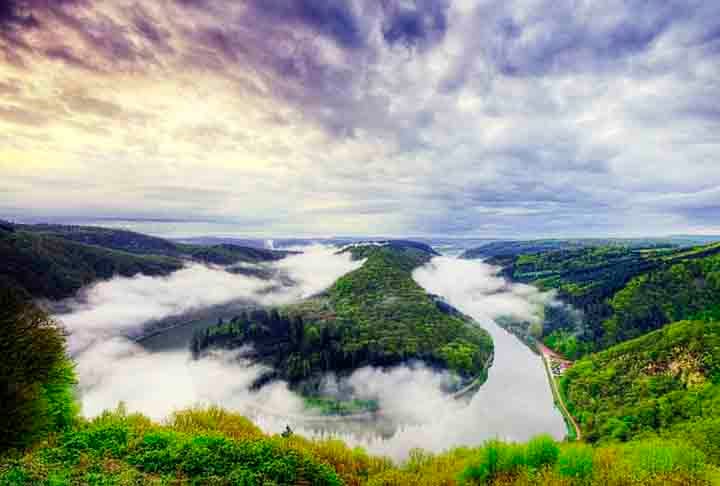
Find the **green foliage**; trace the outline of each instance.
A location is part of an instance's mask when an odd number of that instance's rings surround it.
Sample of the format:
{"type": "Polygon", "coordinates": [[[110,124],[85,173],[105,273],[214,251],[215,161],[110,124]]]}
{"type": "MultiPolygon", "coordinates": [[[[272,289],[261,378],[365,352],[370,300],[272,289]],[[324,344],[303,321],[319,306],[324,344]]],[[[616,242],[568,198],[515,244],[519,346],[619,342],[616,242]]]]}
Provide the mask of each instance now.
{"type": "Polygon", "coordinates": [[[56,323],[43,311],[34,305],[22,295],[12,290],[0,288],[0,383],[0,451],[28,445],[49,432],[66,429],[73,423],[77,410],[73,394],[75,380],[73,368],[66,357],[64,338],[56,323]]]}
{"type": "Polygon", "coordinates": [[[492,482],[496,478],[501,475],[511,475],[518,474],[520,470],[526,466],[525,447],[519,444],[508,444],[495,440],[487,443],[481,448],[474,463],[468,466],[462,473],[460,477],[462,482],[472,482],[480,484],[487,484],[492,482]]]}
{"type": "Polygon", "coordinates": [[[720,411],[720,322],[687,321],[672,324],[639,338],[626,342],[585,358],[568,370],[561,383],[570,410],[579,421],[588,440],[628,440],[641,435],[660,434],[666,437],[677,437],[689,439],[714,459],[718,459],[718,449],[713,440],[702,439],[706,430],[710,431],[720,411]]]}
{"type": "Polygon", "coordinates": [[[557,461],[557,470],[561,476],[571,478],[581,482],[589,479],[593,473],[593,451],[591,447],[584,444],[575,444],[564,447],[561,451],[557,461]]]}
{"type": "Polygon", "coordinates": [[[559,450],[558,446],[550,436],[545,436],[541,435],[530,440],[526,445],[525,458],[525,465],[530,468],[537,469],[555,464],[559,456],[559,450]]]}
{"type": "Polygon", "coordinates": [[[80,421],[74,427],[27,451],[24,455],[0,458],[0,485],[67,484],[129,485],[134,484],[296,485],[401,486],[448,486],[467,485],[649,486],[659,484],[686,485],[709,485],[715,470],[708,465],[703,454],[688,444],[654,439],[599,447],[577,444],[558,443],[541,435],[525,444],[490,441],[477,448],[456,448],[438,455],[415,449],[403,464],[398,465],[385,458],[373,457],[361,449],[349,447],[339,440],[309,440],[295,434],[285,437],[264,435],[243,417],[217,408],[180,411],[165,425],[154,424],[141,415],[129,415],[121,408],[89,421],[80,421]]]}
{"type": "Polygon", "coordinates": [[[116,275],[132,276],[140,273],[150,275],[166,275],[182,267],[182,262],[170,257],[137,255],[74,242],[52,236],[21,231],[14,232],[0,232],[0,277],[6,284],[25,290],[33,296],[54,299],[59,299],[72,296],[83,286],[100,279],[109,279],[116,275]]]}
{"type": "Polygon", "coordinates": [[[579,485],[591,486],[620,485],[649,486],[659,484],[694,485],[710,485],[714,470],[708,466],[702,453],[688,444],[654,440],[634,442],[619,446],[592,447],[579,444],[557,444],[549,438],[534,439],[526,445],[490,441],[475,452],[475,457],[462,471],[459,477],[461,484],[476,485],[579,485]]]}
{"type": "Polygon", "coordinates": [[[379,410],[379,403],[375,400],[366,400],[358,399],[340,400],[335,398],[323,397],[304,397],[305,408],[312,409],[319,411],[322,415],[351,415],[366,412],[373,412],[379,410]]]}
{"type": "MultiPolygon", "coordinates": [[[[644,247],[615,243],[601,246],[589,244],[584,247],[567,246],[563,248],[535,253],[515,253],[510,256],[493,258],[489,262],[502,265],[506,276],[516,281],[534,284],[543,289],[554,289],[562,301],[580,312],[575,315],[562,306],[548,306],[542,331],[543,341],[551,348],[570,358],[574,359],[650,332],[672,322],[687,319],[711,321],[720,319],[720,243],[684,249],[653,246],[644,247]]],[[[523,337],[528,336],[530,323],[509,322],[507,328],[523,337]]]]}
{"type": "Polygon", "coordinates": [[[195,336],[190,346],[196,356],[209,346],[238,347],[251,343],[257,358],[273,366],[278,375],[296,384],[328,371],[341,372],[367,365],[391,366],[417,359],[433,365],[451,369],[466,377],[477,377],[484,381],[492,352],[492,341],[485,331],[445,304],[427,294],[412,278],[412,270],[433,256],[414,246],[359,246],[351,248],[354,257],[366,259],[362,267],[340,278],[324,294],[295,305],[268,312],[261,310],[241,315],[195,336]]]}
{"type": "Polygon", "coordinates": [[[209,417],[200,420],[201,410],[192,411],[195,421],[219,425],[218,429],[188,434],[178,431],[174,427],[153,425],[142,416],[125,414],[121,409],[114,413],[105,413],[100,417],[63,433],[20,459],[9,460],[0,469],[0,484],[52,484],[55,480],[62,484],[121,484],[123,478],[133,478],[133,484],[146,484],[157,478],[164,482],[191,482],[195,484],[238,484],[257,485],[262,484],[291,485],[295,484],[338,485],[343,484],[332,468],[313,457],[306,451],[293,447],[282,438],[261,435],[243,440],[235,440],[223,434],[223,424],[234,421],[216,421],[218,413],[211,411],[209,417]]]}
{"type": "Polygon", "coordinates": [[[588,348],[588,344],[578,340],[577,336],[565,330],[556,330],[542,340],[545,345],[562,355],[570,359],[574,359],[585,354],[588,348]]]}
{"type": "Polygon", "coordinates": [[[636,337],[663,326],[668,323],[685,319],[703,318],[703,320],[714,320],[720,308],[720,255],[711,255],[703,258],[680,262],[636,278],[631,281],[609,301],[614,315],[604,323],[605,334],[604,339],[607,344],[612,344],[636,337]]]}
{"type": "Polygon", "coordinates": [[[24,289],[34,297],[58,299],[72,296],[83,286],[98,280],[109,279],[116,275],[131,276],[138,274],[153,275],[166,275],[183,267],[184,258],[212,264],[228,265],[240,262],[255,262],[279,260],[287,256],[287,252],[260,249],[228,244],[210,246],[178,244],[170,241],[129,231],[95,227],[54,225],[7,225],[5,230],[0,229],[0,284],[24,289]]]}
{"type": "Polygon", "coordinates": [[[560,449],[557,443],[549,436],[539,436],[524,444],[505,443],[495,440],[487,442],[479,451],[474,461],[464,469],[460,477],[462,482],[472,482],[480,484],[488,484],[498,477],[518,475],[522,471],[538,471],[544,468],[551,467],[557,462],[560,455],[560,449]]]}

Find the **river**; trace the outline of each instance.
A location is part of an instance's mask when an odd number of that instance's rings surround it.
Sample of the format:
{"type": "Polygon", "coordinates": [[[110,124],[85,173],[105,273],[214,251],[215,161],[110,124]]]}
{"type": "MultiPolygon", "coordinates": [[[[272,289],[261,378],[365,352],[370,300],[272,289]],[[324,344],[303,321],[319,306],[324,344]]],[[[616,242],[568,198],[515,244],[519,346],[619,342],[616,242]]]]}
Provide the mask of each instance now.
{"type": "MultiPolygon", "coordinates": [[[[460,402],[442,397],[432,388],[436,383],[426,370],[411,370],[402,375],[372,375],[368,380],[387,382],[387,388],[378,388],[389,404],[395,399],[396,416],[411,416],[410,425],[390,428],[386,418],[347,421],[307,419],[303,414],[283,414],[244,404],[244,412],[249,413],[266,430],[282,430],[286,424],[301,433],[311,435],[334,434],[353,444],[361,445],[374,452],[402,459],[412,448],[419,447],[436,451],[459,445],[476,445],[490,438],[523,441],[544,432],[561,440],[566,430],[562,416],[555,406],[541,358],[514,336],[497,325],[494,319],[502,315],[513,315],[519,318],[531,318],[546,297],[533,288],[522,285],[511,285],[496,275],[496,269],[477,261],[462,260],[450,257],[437,257],[428,265],[416,271],[413,278],[428,291],[441,296],[454,306],[474,319],[492,335],[495,348],[495,357],[486,382],[470,400],[460,402]],[[403,395],[407,398],[398,402],[396,398],[403,395]]],[[[214,315],[210,318],[198,320],[142,341],[142,346],[153,355],[187,353],[187,346],[193,332],[215,323],[220,315],[214,315]]],[[[219,404],[233,407],[232,400],[221,400],[219,404]]]]}

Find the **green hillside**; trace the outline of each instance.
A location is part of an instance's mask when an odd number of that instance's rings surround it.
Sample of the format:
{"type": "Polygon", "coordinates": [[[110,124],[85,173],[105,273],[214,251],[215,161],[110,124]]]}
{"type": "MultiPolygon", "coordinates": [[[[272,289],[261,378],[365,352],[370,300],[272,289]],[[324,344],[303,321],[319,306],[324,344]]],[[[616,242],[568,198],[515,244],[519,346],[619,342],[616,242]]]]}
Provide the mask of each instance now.
{"type": "Polygon", "coordinates": [[[60,299],[72,296],[82,287],[98,280],[109,279],[116,275],[129,276],[140,274],[155,276],[169,274],[183,267],[185,260],[220,265],[229,265],[241,262],[254,263],[279,260],[287,256],[287,252],[250,248],[227,244],[210,246],[182,245],[162,239],[128,231],[93,227],[49,225],[17,225],[0,222],[0,285],[23,289],[36,298],[60,299]]]}
{"type": "Polygon", "coordinates": [[[257,358],[271,365],[279,377],[297,383],[328,371],[342,372],[367,365],[392,366],[416,359],[438,367],[449,368],[468,378],[477,377],[484,381],[492,350],[492,340],[483,329],[439,300],[427,294],[412,278],[412,270],[433,257],[432,250],[396,244],[383,246],[358,246],[348,249],[356,259],[366,259],[362,267],[340,278],[325,292],[300,303],[269,311],[257,311],[241,316],[196,337],[192,345],[196,354],[211,346],[236,347],[252,343],[257,358]]]}
{"type": "Polygon", "coordinates": [[[288,252],[247,247],[233,244],[201,245],[180,244],[172,241],[131,231],[91,226],[58,225],[48,224],[36,225],[14,225],[17,229],[39,235],[54,237],[85,244],[141,255],[158,255],[179,258],[188,258],[202,262],[220,265],[228,265],[241,262],[250,263],[279,260],[287,256],[288,252]]]}
{"type": "Polygon", "coordinates": [[[666,437],[686,439],[702,449],[716,463],[720,463],[720,376],[720,322],[685,321],[672,324],[633,340],[628,341],[587,357],[575,363],[560,382],[570,408],[589,440],[625,440],[649,434],[659,434],[666,437]]]}
{"type": "MultiPolygon", "coordinates": [[[[504,275],[513,281],[533,284],[544,290],[555,290],[559,299],[581,313],[572,313],[569,308],[548,307],[541,337],[547,345],[572,358],[580,356],[644,334],[671,322],[687,319],[716,319],[720,313],[720,265],[720,244],[715,243],[691,248],[643,248],[612,245],[490,258],[488,263],[500,265],[504,275]]],[[[514,322],[512,326],[515,333],[523,328],[514,322]]]]}
{"type": "Polygon", "coordinates": [[[181,261],[170,257],[149,255],[138,255],[74,242],[59,238],[16,230],[0,230],[0,285],[23,289],[35,298],[61,299],[74,295],[80,288],[97,280],[109,279],[116,275],[131,276],[138,274],[155,275],[166,275],[183,267],[181,261]]]}

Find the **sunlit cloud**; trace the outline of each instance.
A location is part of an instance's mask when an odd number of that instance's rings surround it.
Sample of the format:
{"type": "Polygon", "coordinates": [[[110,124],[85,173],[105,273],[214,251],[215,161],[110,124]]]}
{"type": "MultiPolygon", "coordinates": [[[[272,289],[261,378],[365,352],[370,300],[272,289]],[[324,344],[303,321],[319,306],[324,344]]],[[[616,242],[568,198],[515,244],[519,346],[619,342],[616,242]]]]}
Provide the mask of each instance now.
{"type": "Polygon", "coordinates": [[[720,113],[712,101],[718,98],[720,5],[699,1],[585,3],[517,0],[503,2],[433,0],[399,1],[247,0],[231,3],[218,0],[106,1],[72,0],[9,0],[0,7],[0,173],[5,187],[0,196],[0,216],[62,218],[180,218],[233,223],[249,234],[327,234],[332,233],[502,235],[564,235],[716,231],[716,212],[692,204],[694,193],[712,191],[720,185],[720,166],[717,162],[720,113]]]}

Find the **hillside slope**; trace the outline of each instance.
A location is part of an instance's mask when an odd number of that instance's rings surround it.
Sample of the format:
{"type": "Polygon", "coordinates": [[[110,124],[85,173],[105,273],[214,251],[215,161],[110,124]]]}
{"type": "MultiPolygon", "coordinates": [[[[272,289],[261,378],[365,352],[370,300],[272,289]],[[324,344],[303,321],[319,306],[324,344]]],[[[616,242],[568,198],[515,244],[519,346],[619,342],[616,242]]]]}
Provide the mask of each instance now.
{"type": "Polygon", "coordinates": [[[575,363],[562,379],[561,384],[570,410],[579,421],[588,440],[626,440],[650,433],[688,439],[703,449],[716,463],[720,463],[720,443],[716,440],[720,432],[720,322],[684,321],[665,326],[661,329],[589,356],[575,363]]]}
{"type": "Polygon", "coordinates": [[[434,254],[430,248],[399,243],[380,245],[353,246],[345,250],[352,253],[354,258],[366,260],[362,267],[340,278],[327,291],[304,302],[269,311],[258,311],[238,317],[197,337],[192,345],[196,354],[212,346],[235,347],[252,344],[256,358],[272,366],[276,376],[296,383],[329,371],[342,372],[368,365],[379,366],[394,366],[416,358],[434,366],[451,369],[466,377],[479,377],[484,381],[492,350],[492,342],[487,332],[439,300],[427,294],[412,278],[412,270],[430,259],[434,254]]]}
{"type": "Polygon", "coordinates": [[[159,238],[128,231],[94,227],[50,225],[17,225],[0,221],[0,285],[24,290],[35,298],[60,299],[72,296],[82,287],[98,280],[110,279],[114,276],[133,276],[139,274],[154,276],[167,275],[183,267],[185,261],[194,261],[207,264],[228,265],[239,263],[256,263],[280,260],[290,253],[286,252],[251,248],[228,244],[209,246],[182,245],[159,238]]]}
{"type": "MultiPolygon", "coordinates": [[[[640,336],[671,322],[686,319],[717,319],[720,315],[720,243],[688,248],[635,248],[615,245],[490,258],[487,263],[500,265],[505,276],[514,281],[535,285],[544,290],[555,290],[560,300],[571,307],[549,306],[546,310],[546,317],[541,336],[548,346],[572,358],[603,349],[620,342],[640,336]]],[[[513,330],[517,332],[523,328],[513,323],[513,330]]]]}
{"type": "Polygon", "coordinates": [[[143,255],[159,255],[180,258],[189,258],[202,262],[221,265],[228,265],[241,262],[250,263],[279,260],[287,256],[289,252],[261,249],[226,243],[221,244],[205,245],[183,244],[131,231],[91,226],[39,224],[37,225],[14,225],[19,230],[40,235],[49,236],[114,250],[143,255]]]}
{"type": "Polygon", "coordinates": [[[0,230],[0,285],[23,289],[35,298],[59,299],[72,296],[82,287],[97,280],[111,278],[116,275],[131,276],[142,273],[148,275],[166,275],[181,268],[183,264],[180,260],[162,256],[137,255],[69,241],[59,238],[14,230],[0,230]]]}

